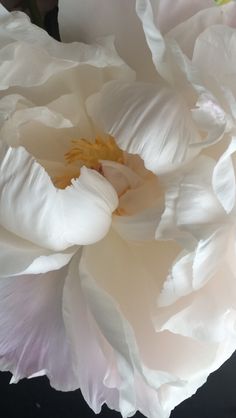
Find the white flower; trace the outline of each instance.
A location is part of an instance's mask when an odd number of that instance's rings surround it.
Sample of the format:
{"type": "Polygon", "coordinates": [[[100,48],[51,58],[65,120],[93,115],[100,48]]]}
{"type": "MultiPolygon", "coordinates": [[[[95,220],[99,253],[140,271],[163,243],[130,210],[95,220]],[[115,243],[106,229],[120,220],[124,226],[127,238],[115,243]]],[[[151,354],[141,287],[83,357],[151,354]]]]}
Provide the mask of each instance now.
{"type": "MultiPolygon", "coordinates": [[[[0,265],[0,366],[2,370],[12,370],[14,382],[23,377],[47,374],[53,387],[62,390],[72,390],[79,387],[89,405],[98,413],[104,402],[127,417],[139,410],[149,417],[167,418],[174,406],[193,393],[206,379],[232,352],[235,346],[234,330],[225,331],[223,321],[207,338],[201,327],[200,338],[196,338],[195,323],[199,317],[198,303],[202,296],[197,297],[189,327],[185,317],[176,321],[176,326],[161,320],[162,315],[172,319],[170,308],[160,307],[157,302],[169,270],[177,256],[184,258],[181,249],[185,244],[178,236],[178,228],[172,220],[173,211],[167,220],[168,226],[177,242],[155,240],[155,231],[159,232],[165,223],[168,200],[164,212],[163,189],[166,184],[144,167],[141,159],[135,154],[140,153],[147,166],[157,172],[153,144],[153,132],[160,128],[164,145],[157,163],[162,173],[172,171],[174,142],[176,152],[180,149],[180,154],[175,162],[175,168],[196,154],[187,145],[198,140],[199,132],[185,102],[172,84],[160,81],[160,92],[153,67],[149,72],[155,79],[155,84],[144,78],[134,85],[134,73],[117,55],[110,37],[102,39],[92,46],[76,43],[60,44],[35,27],[21,14],[8,15],[1,6],[0,25],[1,46],[0,53],[0,171],[0,265]],[[117,147],[117,142],[104,127],[104,114],[98,115],[98,101],[108,99],[107,116],[112,115],[123,152],[117,147]],[[124,131],[126,140],[130,132],[131,145],[136,130],[135,148],[124,143],[119,133],[124,131]],[[170,126],[175,120],[177,124],[182,121],[179,136],[170,126]],[[123,106],[122,113],[115,101],[123,106]],[[146,116],[142,117],[143,108],[146,116]]],[[[191,237],[186,248],[187,255],[194,249],[195,240],[191,237]]],[[[189,17],[199,8],[194,1],[194,8],[184,9],[189,17]]],[[[130,17],[135,11],[126,6],[130,17]]],[[[166,27],[171,28],[171,21],[166,20],[166,27]]],[[[166,16],[165,6],[162,12],[166,16]]]]}
{"type": "Polygon", "coordinates": [[[154,241],[155,231],[163,209],[163,203],[157,177],[145,169],[139,157],[131,156],[120,151],[113,138],[97,130],[88,117],[85,104],[89,96],[101,89],[103,83],[115,79],[133,80],[133,73],[115,53],[110,37],[92,46],[74,43],[69,45],[57,43],[41,30],[31,25],[27,17],[19,13],[9,15],[1,6],[0,33],[1,37],[0,98],[0,197],[1,250],[0,255],[0,368],[13,372],[13,382],[25,377],[47,374],[53,387],[62,390],[80,389],[89,404],[97,413],[104,402],[126,416],[139,409],[149,416],[154,416],[158,410],[163,417],[169,415],[169,408],[162,408],[161,393],[163,385],[182,386],[181,378],[171,368],[167,369],[162,360],[164,354],[151,322],[151,311],[156,309],[155,304],[159,289],[178,250],[175,244],[171,246],[154,241]]]}

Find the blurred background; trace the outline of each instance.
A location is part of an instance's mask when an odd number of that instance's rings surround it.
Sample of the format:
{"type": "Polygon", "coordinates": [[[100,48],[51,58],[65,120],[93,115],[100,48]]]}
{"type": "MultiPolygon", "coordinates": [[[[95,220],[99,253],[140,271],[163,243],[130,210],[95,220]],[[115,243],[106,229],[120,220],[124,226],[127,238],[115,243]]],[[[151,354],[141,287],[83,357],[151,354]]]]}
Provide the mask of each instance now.
{"type": "MultiPolygon", "coordinates": [[[[5,372],[0,374],[0,389],[1,397],[0,418],[11,418],[17,415],[21,418],[71,418],[88,417],[95,418],[95,415],[86,404],[79,390],[67,393],[56,391],[50,387],[49,380],[45,377],[36,378],[9,385],[11,374],[5,372]]],[[[210,376],[206,384],[193,396],[175,408],[171,415],[171,418],[236,418],[236,352],[221,368],[210,376]]],[[[30,0],[2,0],[1,4],[9,10],[19,10],[23,11],[29,15],[34,23],[46,29],[51,36],[60,41],[57,19],[58,10],[57,5],[57,0],[37,0],[37,8],[34,7],[34,2],[30,0]]],[[[104,406],[98,418],[120,418],[120,414],[109,410],[104,406]]],[[[137,413],[135,417],[142,417],[142,415],[137,413]]]]}

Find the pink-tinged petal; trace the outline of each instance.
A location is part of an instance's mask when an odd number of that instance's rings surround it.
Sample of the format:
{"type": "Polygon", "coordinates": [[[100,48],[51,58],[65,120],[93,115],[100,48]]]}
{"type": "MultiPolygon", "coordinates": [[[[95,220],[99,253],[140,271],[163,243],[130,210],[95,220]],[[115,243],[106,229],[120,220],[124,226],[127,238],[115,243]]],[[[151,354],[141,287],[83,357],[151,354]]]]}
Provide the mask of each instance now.
{"type": "Polygon", "coordinates": [[[78,384],[86,401],[95,412],[99,413],[104,402],[105,402],[113,409],[118,409],[118,394],[117,390],[114,386],[114,381],[118,380],[116,376],[117,372],[112,363],[111,349],[98,330],[97,325],[88,308],[81,286],[79,268],[79,257],[76,257],[71,263],[68,275],[66,279],[63,294],[63,317],[68,338],[71,344],[74,368],[78,379],[78,384]]]}
{"type": "Polygon", "coordinates": [[[134,83],[130,84],[115,82],[110,82],[98,94],[90,98],[87,103],[89,113],[94,121],[106,132],[108,132],[115,137],[120,148],[132,154],[139,154],[144,161],[146,168],[158,174],[162,174],[174,170],[187,162],[197,154],[198,150],[194,147],[189,147],[189,145],[200,141],[200,137],[190,113],[186,105],[181,96],[172,89],[163,84],[134,83]]]}
{"type": "Polygon", "coordinates": [[[50,380],[52,386],[59,390],[72,390],[78,387],[77,380],[73,366],[70,348],[65,331],[65,328],[62,316],[62,295],[64,282],[67,272],[67,268],[50,272],[44,275],[26,275],[6,278],[0,280],[0,359],[0,366],[1,370],[10,370],[13,374],[15,382],[25,377],[29,377],[39,372],[47,374],[50,380]]]}
{"type": "Polygon", "coordinates": [[[16,148],[9,148],[1,144],[1,167],[0,188],[1,192],[0,211],[0,223],[9,231],[37,245],[58,251],[63,250],[75,244],[80,245],[92,243],[102,238],[107,232],[110,226],[112,212],[116,209],[118,202],[117,194],[111,185],[98,172],[83,167],[79,178],[73,181],[72,185],[63,190],[55,188],[46,172],[22,147],[16,148]]]}
{"type": "Polygon", "coordinates": [[[59,269],[68,263],[75,252],[76,248],[72,247],[65,251],[60,253],[55,253],[41,247],[35,245],[28,241],[24,240],[1,227],[0,228],[0,266],[1,264],[0,278],[25,274],[35,274],[46,273],[46,272],[59,269]]]}
{"type": "Polygon", "coordinates": [[[116,48],[119,54],[129,66],[135,70],[139,79],[147,80],[156,77],[155,71],[142,29],[135,11],[135,0],[101,0],[93,0],[81,1],[67,0],[67,4],[63,1],[59,1],[59,20],[60,32],[63,42],[69,42],[76,41],[89,43],[93,43],[97,39],[104,36],[110,35],[114,36],[116,48]]]}
{"type": "Polygon", "coordinates": [[[236,191],[235,176],[235,171],[233,162],[232,158],[232,154],[234,154],[236,150],[236,137],[233,137],[228,148],[222,155],[216,165],[214,169],[213,176],[213,187],[216,194],[221,204],[227,213],[230,213],[233,208],[235,204],[236,191]]]}

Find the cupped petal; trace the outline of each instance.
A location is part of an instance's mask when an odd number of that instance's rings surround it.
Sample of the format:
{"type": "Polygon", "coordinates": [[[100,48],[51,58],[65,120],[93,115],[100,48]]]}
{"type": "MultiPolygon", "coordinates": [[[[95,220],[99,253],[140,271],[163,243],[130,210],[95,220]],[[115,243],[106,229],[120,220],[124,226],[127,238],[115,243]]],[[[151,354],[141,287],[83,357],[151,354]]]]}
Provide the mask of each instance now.
{"type": "Polygon", "coordinates": [[[107,232],[111,223],[111,214],[116,209],[118,202],[117,194],[111,185],[98,172],[82,167],[80,178],[72,181],[72,185],[63,190],[55,188],[45,170],[21,147],[15,149],[1,144],[1,176],[0,185],[1,191],[0,214],[0,223],[9,231],[40,246],[61,251],[75,244],[79,245],[88,244],[102,238],[107,232]]]}
{"type": "Polygon", "coordinates": [[[115,39],[115,44],[119,54],[130,67],[134,69],[139,79],[148,80],[156,78],[156,74],[141,26],[135,12],[135,0],[129,0],[128,2],[124,0],[87,0],[86,2],[80,1],[69,0],[66,4],[62,1],[59,1],[59,18],[60,32],[63,42],[81,41],[80,42],[92,43],[98,38],[109,35],[113,35],[115,39]]]}
{"type": "Polygon", "coordinates": [[[78,387],[71,356],[70,345],[67,339],[62,314],[62,296],[64,281],[67,271],[67,266],[60,270],[49,272],[45,274],[33,275],[25,275],[5,278],[0,280],[0,313],[0,368],[4,371],[11,371],[13,374],[12,382],[16,382],[20,379],[40,373],[45,374],[49,377],[51,385],[59,390],[72,390],[78,387]]]}
{"type": "Polygon", "coordinates": [[[89,98],[87,102],[88,111],[94,121],[106,132],[108,132],[115,137],[120,148],[132,154],[139,154],[144,161],[146,168],[158,174],[162,174],[174,170],[187,162],[195,156],[199,151],[194,147],[188,146],[200,141],[200,137],[188,108],[182,98],[175,91],[164,84],[134,83],[129,84],[116,82],[112,82],[103,87],[100,93],[89,98]]]}

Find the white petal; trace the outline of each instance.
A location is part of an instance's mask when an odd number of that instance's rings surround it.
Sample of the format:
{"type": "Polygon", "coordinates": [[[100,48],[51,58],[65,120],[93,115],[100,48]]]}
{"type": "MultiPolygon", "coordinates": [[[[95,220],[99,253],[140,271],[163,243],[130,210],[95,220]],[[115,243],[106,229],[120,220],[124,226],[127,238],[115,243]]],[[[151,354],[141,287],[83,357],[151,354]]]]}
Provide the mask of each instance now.
{"type": "Polygon", "coordinates": [[[193,293],[188,296],[183,298],[167,308],[161,309],[156,319],[156,325],[158,330],[166,330],[202,341],[209,342],[218,342],[222,341],[230,335],[235,337],[236,310],[235,297],[236,290],[235,285],[235,277],[226,264],[222,264],[215,274],[207,284],[198,291],[193,293]]]}
{"type": "MultiPolygon", "coordinates": [[[[175,39],[180,46],[183,52],[187,54],[191,59],[195,42],[197,38],[205,29],[217,24],[231,24],[235,25],[235,20],[233,24],[232,14],[235,14],[236,8],[234,2],[231,3],[222,7],[215,6],[213,1],[210,0],[206,1],[199,1],[197,0],[189,2],[186,0],[182,1],[177,1],[174,7],[168,9],[172,11],[173,8],[178,14],[178,25],[172,29],[168,33],[168,37],[175,39]],[[189,36],[185,36],[187,32],[189,36]],[[192,8],[190,13],[190,9],[192,8]]],[[[166,17],[168,20],[171,14],[167,12],[168,8],[168,4],[172,0],[162,1],[160,3],[166,6],[166,17]]]]}
{"type": "Polygon", "coordinates": [[[123,1],[125,0],[86,0],[86,2],[81,1],[67,0],[67,4],[63,1],[59,1],[59,19],[60,33],[63,41],[69,42],[76,41],[90,43],[103,36],[114,35],[116,48],[121,57],[136,71],[139,79],[146,79],[155,78],[155,70],[152,64],[150,53],[146,44],[143,32],[135,12],[135,0],[123,1]]]}
{"type": "Polygon", "coordinates": [[[235,66],[236,62],[235,58],[236,44],[236,37],[235,30],[224,25],[216,25],[205,30],[198,38],[195,44],[193,59],[194,64],[200,69],[202,74],[219,81],[220,85],[226,87],[228,86],[235,96],[236,91],[235,86],[235,66]]]}
{"type": "Polygon", "coordinates": [[[56,250],[62,250],[74,244],[87,244],[100,239],[107,233],[111,222],[111,215],[118,203],[117,195],[111,185],[99,174],[93,170],[82,168],[80,178],[73,181],[73,185],[63,190],[56,189],[42,167],[21,147],[14,149],[1,146],[1,168],[0,187],[1,191],[0,214],[0,223],[8,230],[40,246],[56,250]]]}
{"type": "Polygon", "coordinates": [[[76,388],[77,384],[74,372],[70,349],[65,332],[61,309],[62,307],[62,292],[65,277],[68,269],[64,268],[63,269],[48,273],[44,275],[28,275],[6,278],[0,280],[0,359],[0,366],[1,370],[9,370],[13,373],[15,382],[24,377],[28,377],[42,370],[46,372],[50,380],[51,385],[57,389],[62,390],[72,390],[76,388]]]}
{"type": "Polygon", "coordinates": [[[0,226],[0,266],[1,264],[0,278],[22,274],[34,274],[45,273],[52,270],[56,270],[67,264],[70,260],[75,251],[75,248],[71,248],[66,251],[59,253],[55,253],[37,246],[10,233],[0,226]]]}
{"type": "Polygon", "coordinates": [[[193,121],[190,113],[181,97],[173,90],[164,85],[141,83],[125,84],[117,82],[111,82],[104,87],[101,92],[88,100],[88,110],[92,118],[107,132],[114,136],[120,148],[132,154],[139,154],[144,161],[146,168],[158,174],[162,174],[175,169],[192,158],[198,151],[188,145],[201,141],[193,121]]]}
{"type": "Polygon", "coordinates": [[[231,143],[227,149],[216,164],[213,174],[213,187],[216,194],[220,202],[227,213],[231,212],[235,204],[236,190],[234,164],[233,166],[232,155],[236,150],[236,137],[233,137],[231,143]]]}
{"type": "Polygon", "coordinates": [[[132,216],[113,216],[112,226],[121,237],[126,240],[136,241],[151,240],[155,239],[155,233],[163,211],[163,200],[157,200],[156,204],[132,216]]]}
{"type": "MultiPolygon", "coordinates": [[[[18,86],[25,87],[41,85],[50,79],[51,75],[54,78],[63,71],[69,70],[80,66],[90,66],[101,70],[105,68],[109,69],[107,75],[108,79],[111,77],[120,78],[124,77],[133,78],[133,73],[123,61],[119,57],[114,49],[113,42],[111,38],[101,40],[95,44],[90,46],[81,43],[63,44],[56,41],[48,35],[45,31],[30,23],[29,19],[24,13],[15,13],[1,17],[0,34],[1,39],[0,62],[2,63],[0,71],[1,80],[0,85],[0,89],[5,89],[11,86],[18,86]],[[29,72],[29,62],[33,68],[29,72]]],[[[87,67],[87,76],[91,81],[90,72],[94,73],[93,68],[87,67]]]]}
{"type": "Polygon", "coordinates": [[[202,10],[207,8],[211,8],[211,12],[214,13],[214,9],[218,9],[214,5],[211,0],[191,0],[191,3],[187,0],[176,0],[174,4],[171,0],[161,0],[157,1],[153,0],[151,2],[153,5],[155,12],[155,17],[157,26],[164,33],[170,30],[182,22],[184,22],[192,16],[193,16],[198,12],[202,10]]]}

